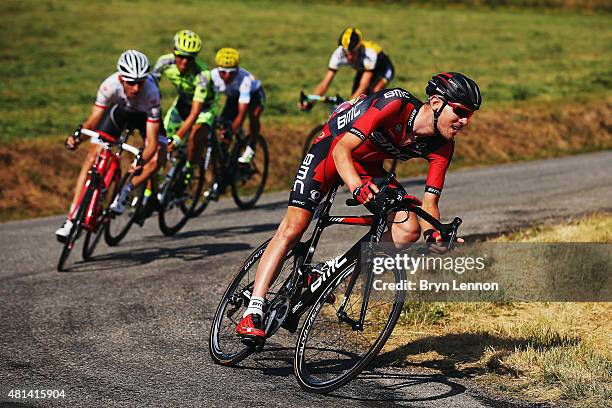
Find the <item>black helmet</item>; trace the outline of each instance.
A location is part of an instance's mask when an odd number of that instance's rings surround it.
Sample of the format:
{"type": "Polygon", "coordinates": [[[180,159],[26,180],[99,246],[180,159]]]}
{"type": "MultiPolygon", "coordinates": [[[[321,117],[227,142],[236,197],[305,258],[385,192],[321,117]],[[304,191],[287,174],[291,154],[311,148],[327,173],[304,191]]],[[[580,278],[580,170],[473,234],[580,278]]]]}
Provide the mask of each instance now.
{"type": "Polygon", "coordinates": [[[474,111],[479,109],[482,99],[478,85],[472,80],[461,73],[453,72],[444,72],[434,76],[429,81],[426,88],[426,92],[428,96],[439,95],[443,97],[446,101],[458,103],[474,111]]]}

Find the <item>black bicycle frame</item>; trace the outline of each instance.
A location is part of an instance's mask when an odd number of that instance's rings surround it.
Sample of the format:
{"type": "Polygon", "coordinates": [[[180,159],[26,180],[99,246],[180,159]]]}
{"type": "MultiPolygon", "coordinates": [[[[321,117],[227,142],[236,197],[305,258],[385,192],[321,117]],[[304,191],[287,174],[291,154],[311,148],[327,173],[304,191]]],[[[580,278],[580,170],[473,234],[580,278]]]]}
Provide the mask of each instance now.
{"type": "MultiPolygon", "coordinates": [[[[341,275],[347,268],[354,264],[355,266],[337,313],[338,318],[351,326],[353,330],[362,330],[366,314],[374,276],[370,268],[368,267],[359,321],[355,321],[349,317],[344,310],[355,284],[361,272],[361,259],[364,255],[362,245],[367,242],[367,250],[365,254],[365,265],[369,266],[373,261],[374,245],[380,242],[383,233],[388,225],[387,215],[337,216],[330,216],[329,212],[337,194],[338,185],[329,192],[326,199],[314,214],[318,219],[311,238],[302,244],[302,248],[296,248],[305,252],[304,261],[300,268],[299,273],[294,273],[290,278],[290,288],[293,292],[290,303],[288,314],[284,320],[297,322],[301,316],[335,281],[336,277],[341,275]],[[345,253],[329,262],[328,266],[321,275],[302,292],[297,291],[298,281],[311,265],[312,259],[323,230],[332,225],[349,225],[370,226],[369,231],[345,253]]],[[[449,249],[456,238],[457,229],[462,222],[457,216],[450,224],[443,224],[420,207],[411,206],[402,210],[413,212],[433,226],[448,238],[449,249]]]]}

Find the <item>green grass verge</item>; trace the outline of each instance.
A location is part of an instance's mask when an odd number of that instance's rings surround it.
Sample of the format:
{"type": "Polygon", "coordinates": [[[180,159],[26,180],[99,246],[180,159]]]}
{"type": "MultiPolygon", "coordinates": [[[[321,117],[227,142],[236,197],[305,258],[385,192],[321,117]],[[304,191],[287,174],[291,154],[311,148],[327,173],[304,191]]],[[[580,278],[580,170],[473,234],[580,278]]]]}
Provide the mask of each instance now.
{"type": "MultiPolygon", "coordinates": [[[[161,1],[26,1],[6,0],[0,3],[0,74],[4,80],[0,92],[0,106],[3,116],[0,126],[0,141],[63,134],[73,129],[88,113],[99,82],[112,72],[118,55],[125,49],[135,48],[145,52],[152,60],[169,51],[173,32],[188,27],[200,33],[204,40],[203,60],[211,64],[216,48],[232,46],[241,50],[243,66],[262,79],[268,95],[268,102],[264,120],[277,125],[287,123],[308,125],[326,115],[321,109],[317,115],[300,115],[295,107],[299,90],[313,88],[325,72],[327,62],[342,28],[352,24],[360,26],[367,37],[381,43],[392,57],[398,75],[392,84],[410,89],[418,96],[423,96],[423,86],[432,73],[444,70],[462,71],[477,79],[483,89],[484,109],[502,109],[510,104],[526,101],[549,101],[557,103],[565,99],[607,93],[612,82],[612,27],[610,14],[593,15],[535,10],[446,8],[440,9],[399,4],[362,4],[251,2],[161,1]]],[[[347,94],[354,72],[343,68],[330,91],[347,94]]],[[[163,84],[164,106],[168,106],[174,91],[163,84]]]]}

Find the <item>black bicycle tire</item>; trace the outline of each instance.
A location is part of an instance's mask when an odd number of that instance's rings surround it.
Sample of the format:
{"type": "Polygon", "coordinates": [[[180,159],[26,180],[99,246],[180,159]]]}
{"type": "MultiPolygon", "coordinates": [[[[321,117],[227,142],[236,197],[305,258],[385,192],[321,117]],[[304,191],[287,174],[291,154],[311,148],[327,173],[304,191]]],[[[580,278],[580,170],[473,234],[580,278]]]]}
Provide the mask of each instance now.
{"type": "MultiPolygon", "coordinates": [[[[263,151],[264,157],[264,171],[261,182],[253,198],[247,201],[243,201],[240,197],[237,184],[238,180],[238,173],[237,168],[241,164],[237,162],[237,153],[232,159],[232,164],[234,167],[231,183],[232,196],[237,206],[242,209],[248,209],[253,208],[263,193],[267,180],[269,168],[269,153],[267,143],[264,137],[260,135],[257,135],[257,143],[258,145],[255,150],[260,149],[263,151]]],[[[234,151],[238,152],[241,151],[241,147],[248,142],[244,139],[240,146],[234,151]]]]}
{"type": "MultiPolygon", "coordinates": [[[[203,196],[204,182],[206,180],[202,180],[202,187],[199,194],[201,202],[194,208],[190,216],[193,218],[198,216],[202,214],[204,210],[208,207],[210,200],[203,199],[202,194],[203,196]]],[[[215,167],[217,163],[217,159],[216,154],[213,148],[208,166],[212,166],[213,172],[215,172],[215,167]]],[[[205,179],[207,167],[204,166],[204,160],[201,163],[201,170],[202,178],[205,179]]],[[[212,180],[211,187],[215,182],[219,183],[215,176],[212,180]]]]}
{"type": "Polygon", "coordinates": [[[324,124],[320,124],[311,129],[311,130],[308,134],[303,143],[302,152],[302,158],[304,158],[309,151],[313,141],[316,136],[320,133],[324,126],[324,124]]]}
{"type": "MultiPolygon", "coordinates": [[[[125,237],[131,228],[135,220],[134,217],[141,211],[146,183],[145,181],[142,186],[135,187],[140,189],[137,206],[126,224],[117,235],[113,235],[110,226],[112,224],[113,218],[109,217],[108,224],[105,228],[104,234],[105,242],[110,246],[117,246],[125,237]]],[[[130,178],[131,174],[126,172],[122,177],[116,190],[113,196],[113,201],[115,197],[123,188],[125,184],[130,178]]]]}
{"type": "MultiPolygon", "coordinates": [[[[187,222],[190,217],[190,210],[185,210],[181,208],[183,215],[179,222],[172,226],[168,225],[166,221],[166,212],[167,208],[164,203],[160,203],[161,206],[158,212],[158,222],[161,232],[166,236],[173,236],[185,226],[187,222]]],[[[174,176],[172,180],[170,180],[170,185],[167,189],[173,189],[176,182],[180,179],[181,171],[176,171],[174,176]]],[[[178,160],[175,165],[178,168],[182,168],[186,162],[184,160],[178,160]]],[[[201,180],[198,181],[201,183],[201,180]]]]}
{"type": "MultiPolygon", "coordinates": [[[[340,283],[350,275],[352,268],[348,267],[342,274],[340,278],[334,280],[334,284],[330,285],[320,296],[307,314],[297,340],[294,358],[294,371],[297,380],[302,389],[309,392],[324,394],[331,392],[345,385],[359,375],[376,356],[388,339],[397,323],[401,313],[406,294],[405,290],[400,290],[396,291],[398,298],[395,299],[392,311],[383,330],[367,352],[359,359],[355,365],[344,374],[321,385],[309,381],[309,375],[303,372],[303,362],[304,350],[308,340],[308,336],[315,320],[322,307],[326,302],[327,298],[340,283]]],[[[394,268],[396,282],[400,282],[406,279],[405,270],[394,268]]]]}
{"type": "Polygon", "coordinates": [[[57,271],[61,272],[65,271],[64,266],[74,246],[82,228],[81,225],[88,206],[91,199],[92,191],[87,189],[81,200],[80,204],[73,222],[73,225],[63,246],[57,266],[57,271]]]}
{"type": "Polygon", "coordinates": [[[230,299],[239,284],[241,283],[244,276],[249,270],[261,257],[270,241],[271,240],[267,240],[251,253],[234,278],[229,284],[220,301],[212,321],[209,337],[209,352],[214,362],[220,365],[227,366],[234,366],[254,352],[256,348],[245,345],[243,349],[229,357],[223,357],[225,356],[219,348],[219,327],[224,316],[225,311],[230,299]]]}
{"type": "Polygon", "coordinates": [[[89,261],[93,259],[93,253],[97,245],[104,234],[104,229],[106,228],[106,224],[102,224],[98,226],[98,230],[94,233],[90,231],[87,231],[84,241],[82,251],[82,257],[84,261],[89,261]],[[94,237],[92,243],[92,236],[94,237]]]}

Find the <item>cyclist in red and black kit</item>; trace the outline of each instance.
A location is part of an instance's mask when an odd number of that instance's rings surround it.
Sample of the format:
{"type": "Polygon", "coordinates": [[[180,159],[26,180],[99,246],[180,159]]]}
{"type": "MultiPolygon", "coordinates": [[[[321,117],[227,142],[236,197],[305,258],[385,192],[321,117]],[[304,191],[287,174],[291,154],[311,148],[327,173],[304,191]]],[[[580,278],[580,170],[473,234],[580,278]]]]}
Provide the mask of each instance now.
{"type": "MultiPolygon", "coordinates": [[[[257,269],[253,291],[249,305],[236,329],[239,336],[258,342],[265,338],[263,327],[263,307],[267,290],[276,277],[282,261],[288,252],[299,240],[311,221],[314,210],[324,195],[341,179],[351,191],[354,198],[374,212],[376,211],[375,196],[379,190],[371,179],[384,176],[383,160],[393,158],[404,160],[419,157],[429,161],[429,166],[422,208],[439,220],[438,203],[447,170],[454,152],[454,137],[467,126],[470,119],[482,102],[478,85],[468,77],[456,72],[446,72],[433,76],[425,89],[429,99],[424,103],[402,88],[385,89],[368,96],[363,96],[347,102],[334,112],[304,159],[298,171],[290,194],[287,213],[266,249],[257,269]]],[[[391,227],[383,236],[383,241],[392,242],[399,250],[420,239],[422,230],[425,239],[442,245],[440,233],[429,224],[411,212],[407,221],[404,214],[390,214],[391,227]]]]}

